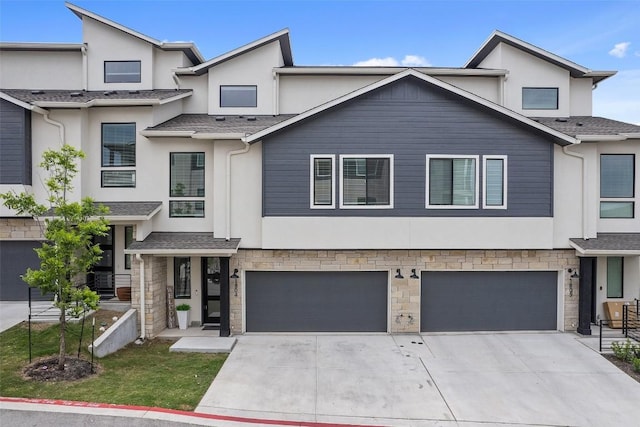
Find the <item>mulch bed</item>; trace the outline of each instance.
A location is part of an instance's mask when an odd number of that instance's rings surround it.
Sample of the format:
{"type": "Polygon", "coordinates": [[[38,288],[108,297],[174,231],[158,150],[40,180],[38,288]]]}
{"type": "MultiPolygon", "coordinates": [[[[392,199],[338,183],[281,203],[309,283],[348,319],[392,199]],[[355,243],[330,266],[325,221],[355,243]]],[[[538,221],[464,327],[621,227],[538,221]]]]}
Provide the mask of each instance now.
{"type": "Polygon", "coordinates": [[[49,356],[37,360],[24,368],[23,373],[25,379],[46,382],[69,381],[77,381],[91,376],[97,374],[97,367],[94,363],[93,369],[90,361],[71,356],[67,356],[65,360],[65,370],[58,370],[58,356],[53,357],[49,356]]]}
{"type": "Polygon", "coordinates": [[[610,354],[606,354],[602,356],[604,357],[628,375],[634,379],[638,382],[640,382],[640,372],[635,371],[632,364],[628,362],[625,362],[610,354]]]}

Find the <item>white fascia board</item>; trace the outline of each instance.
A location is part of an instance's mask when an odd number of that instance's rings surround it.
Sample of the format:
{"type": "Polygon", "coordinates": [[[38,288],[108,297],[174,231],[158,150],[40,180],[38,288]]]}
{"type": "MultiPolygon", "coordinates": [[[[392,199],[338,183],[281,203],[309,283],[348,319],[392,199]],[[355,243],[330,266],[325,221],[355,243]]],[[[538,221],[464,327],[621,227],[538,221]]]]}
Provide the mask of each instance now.
{"type": "Polygon", "coordinates": [[[433,85],[441,88],[475,102],[481,105],[505,115],[566,142],[569,144],[578,144],[579,140],[562,133],[502,106],[491,102],[481,97],[435,78],[431,77],[413,69],[407,69],[407,70],[384,79],[335,99],[261,131],[244,138],[242,142],[252,143],[275,131],[279,130],[361,95],[399,80],[408,76],[413,76],[433,85]]]}
{"type": "MultiPolygon", "coordinates": [[[[274,73],[282,75],[393,75],[405,71],[410,67],[365,67],[349,66],[321,67],[282,67],[274,68],[274,73]]],[[[501,69],[475,69],[445,68],[411,67],[413,69],[428,75],[463,76],[489,76],[498,77],[507,75],[509,71],[501,69]]]]}
{"type": "Polygon", "coordinates": [[[581,140],[584,142],[609,142],[624,141],[628,139],[633,139],[640,138],[640,134],[625,134],[621,133],[616,135],[576,135],[576,138],[581,140]]]}
{"type": "Polygon", "coordinates": [[[607,250],[589,249],[585,249],[581,248],[578,244],[572,241],[569,241],[569,245],[575,249],[577,256],[635,256],[640,255],[640,250],[607,250]]]}
{"type": "Polygon", "coordinates": [[[83,44],[71,43],[54,43],[32,42],[0,42],[0,50],[14,50],[18,51],[23,50],[46,51],[81,51],[83,44]]]}
{"type": "Polygon", "coordinates": [[[38,106],[27,103],[17,99],[3,92],[0,92],[0,99],[2,99],[27,110],[34,111],[40,114],[46,114],[49,112],[43,109],[38,106]]]}
{"type": "Polygon", "coordinates": [[[175,70],[176,74],[182,75],[184,74],[188,75],[197,74],[201,71],[209,68],[219,63],[240,55],[245,52],[277,40],[280,37],[289,33],[289,29],[284,29],[230,51],[203,63],[193,67],[189,67],[175,70]]]}
{"type": "Polygon", "coordinates": [[[190,50],[194,55],[201,63],[205,61],[205,59],[199,50],[196,46],[194,42],[161,42],[161,49],[166,50],[179,50],[183,51],[186,50],[190,50]]]}
{"type": "Polygon", "coordinates": [[[138,254],[145,255],[168,256],[187,255],[202,256],[206,255],[227,256],[231,256],[237,253],[237,249],[233,250],[227,249],[218,249],[214,250],[210,249],[142,249],[138,250],[132,249],[124,249],[124,254],[138,254]]]}
{"type": "Polygon", "coordinates": [[[176,138],[184,137],[191,138],[196,131],[179,131],[157,130],[143,130],[139,132],[139,134],[146,137],[178,137],[176,138]]]}
{"type": "Polygon", "coordinates": [[[192,92],[187,92],[169,98],[161,99],[95,99],[85,102],[71,102],[49,101],[37,101],[33,103],[39,107],[48,108],[80,108],[103,107],[126,106],[147,106],[162,105],[182,99],[192,95],[192,92]]]}
{"type": "Polygon", "coordinates": [[[470,67],[470,65],[476,58],[489,44],[493,42],[494,38],[503,39],[507,41],[512,45],[521,50],[531,52],[535,55],[544,58],[549,61],[561,64],[565,67],[575,70],[583,74],[591,73],[592,70],[582,66],[550,52],[498,30],[495,30],[485,42],[480,47],[465,64],[464,67],[470,67]]]}
{"type": "Polygon", "coordinates": [[[217,133],[197,132],[192,135],[192,139],[204,139],[211,140],[209,139],[218,140],[241,140],[247,135],[244,133],[217,133]]]}

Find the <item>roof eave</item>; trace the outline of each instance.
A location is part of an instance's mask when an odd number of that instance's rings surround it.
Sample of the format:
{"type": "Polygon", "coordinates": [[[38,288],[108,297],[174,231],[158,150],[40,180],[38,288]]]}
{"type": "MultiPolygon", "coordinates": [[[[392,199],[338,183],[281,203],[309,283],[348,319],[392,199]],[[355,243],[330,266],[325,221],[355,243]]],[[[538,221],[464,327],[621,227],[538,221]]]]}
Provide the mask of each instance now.
{"type": "Polygon", "coordinates": [[[48,112],[42,108],[36,105],[31,104],[20,100],[9,95],[3,92],[0,92],[0,98],[11,103],[27,110],[34,111],[40,114],[47,114],[48,112]]]}
{"type": "Polygon", "coordinates": [[[238,249],[166,249],[155,249],[151,248],[147,249],[130,249],[124,249],[125,254],[155,255],[161,256],[190,255],[200,256],[201,255],[209,255],[228,256],[236,254],[238,249]]]}
{"type": "Polygon", "coordinates": [[[280,67],[274,68],[274,73],[282,75],[393,75],[411,68],[428,75],[457,76],[480,76],[499,77],[508,75],[508,70],[494,69],[472,69],[450,68],[410,67],[368,67],[346,66],[330,67],[280,67]]]}
{"type": "Polygon", "coordinates": [[[71,43],[40,43],[18,42],[0,42],[0,50],[15,51],[76,51],[80,52],[82,50],[83,44],[71,43]]]}
{"type": "Polygon", "coordinates": [[[153,99],[106,99],[102,98],[98,99],[94,99],[84,102],[52,101],[34,101],[33,105],[43,108],[71,108],[75,109],[80,108],[103,107],[124,106],[147,106],[164,105],[184,98],[192,95],[192,92],[186,92],[174,96],[162,99],[157,98],[153,99]]]}
{"type": "Polygon", "coordinates": [[[640,133],[619,133],[621,134],[609,135],[576,135],[576,138],[584,142],[607,142],[624,141],[630,139],[640,139],[640,133]]]}

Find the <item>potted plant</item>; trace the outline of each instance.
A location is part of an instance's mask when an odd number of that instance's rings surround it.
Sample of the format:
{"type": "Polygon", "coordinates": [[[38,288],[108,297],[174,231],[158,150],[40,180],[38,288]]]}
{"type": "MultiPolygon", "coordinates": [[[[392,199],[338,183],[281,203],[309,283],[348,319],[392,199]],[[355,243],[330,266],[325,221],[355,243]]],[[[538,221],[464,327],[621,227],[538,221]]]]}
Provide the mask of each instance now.
{"type": "Polygon", "coordinates": [[[188,304],[181,304],[176,306],[176,309],[179,327],[182,330],[187,329],[189,321],[189,315],[190,305],[188,304]]]}

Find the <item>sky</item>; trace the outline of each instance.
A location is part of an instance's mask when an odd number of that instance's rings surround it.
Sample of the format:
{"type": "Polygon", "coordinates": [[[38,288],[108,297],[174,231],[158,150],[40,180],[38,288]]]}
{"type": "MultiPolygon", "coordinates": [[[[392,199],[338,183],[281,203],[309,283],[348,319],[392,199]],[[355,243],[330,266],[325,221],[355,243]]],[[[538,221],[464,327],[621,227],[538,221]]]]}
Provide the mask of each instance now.
{"type": "MultiPolygon", "coordinates": [[[[462,67],[491,34],[497,29],[593,70],[616,70],[617,75],[600,83],[594,92],[593,114],[640,125],[640,0],[306,0],[76,0],[71,3],[161,41],[193,41],[207,60],[284,28],[289,28],[295,65],[388,65],[462,67]]],[[[0,42],[82,42],[81,21],[59,0],[0,0],[0,42]]]]}

